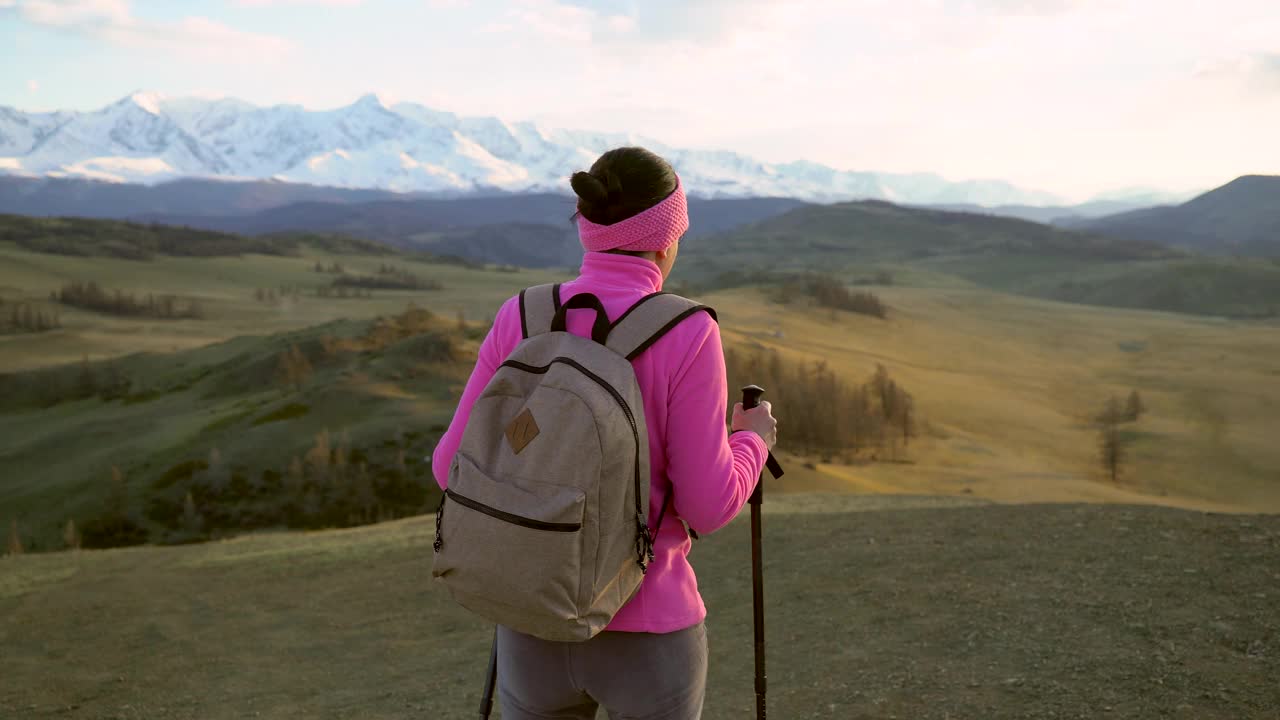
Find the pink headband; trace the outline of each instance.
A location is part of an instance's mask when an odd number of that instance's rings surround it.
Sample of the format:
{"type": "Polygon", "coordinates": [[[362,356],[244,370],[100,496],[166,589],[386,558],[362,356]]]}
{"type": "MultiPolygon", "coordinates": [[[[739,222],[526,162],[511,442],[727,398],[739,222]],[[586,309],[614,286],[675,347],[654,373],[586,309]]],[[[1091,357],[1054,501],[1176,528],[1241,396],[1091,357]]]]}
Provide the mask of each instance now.
{"type": "Polygon", "coordinates": [[[599,252],[616,249],[631,251],[657,251],[665,249],[675,243],[689,228],[686,197],[678,176],[676,188],[669,196],[656,205],[634,216],[610,225],[599,225],[579,215],[578,225],[581,244],[586,250],[599,252]]]}

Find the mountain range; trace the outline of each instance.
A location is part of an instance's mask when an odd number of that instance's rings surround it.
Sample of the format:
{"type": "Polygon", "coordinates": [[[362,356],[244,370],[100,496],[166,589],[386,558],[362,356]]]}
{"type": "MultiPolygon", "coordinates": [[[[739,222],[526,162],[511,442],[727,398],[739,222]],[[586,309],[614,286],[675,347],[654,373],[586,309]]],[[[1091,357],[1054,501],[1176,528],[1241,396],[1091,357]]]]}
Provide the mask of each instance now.
{"type": "Polygon", "coordinates": [[[625,144],[642,144],[669,159],[679,170],[691,194],[702,197],[788,197],[814,202],[878,199],[906,204],[1059,205],[1063,202],[1049,193],[1026,190],[1000,180],[950,181],[932,173],[901,174],[845,171],[810,162],[766,163],[734,152],[680,149],[640,136],[545,128],[531,122],[508,122],[494,117],[464,117],[410,103],[388,104],[371,94],[337,110],[313,111],[294,104],[260,107],[235,99],[169,98],[156,93],[138,92],[92,112],[31,113],[0,106],[0,173],[150,184],[182,178],[216,178],[232,180],[276,180],[322,186],[450,195],[501,192],[567,192],[566,174],[588,166],[603,150],[625,144]]]}

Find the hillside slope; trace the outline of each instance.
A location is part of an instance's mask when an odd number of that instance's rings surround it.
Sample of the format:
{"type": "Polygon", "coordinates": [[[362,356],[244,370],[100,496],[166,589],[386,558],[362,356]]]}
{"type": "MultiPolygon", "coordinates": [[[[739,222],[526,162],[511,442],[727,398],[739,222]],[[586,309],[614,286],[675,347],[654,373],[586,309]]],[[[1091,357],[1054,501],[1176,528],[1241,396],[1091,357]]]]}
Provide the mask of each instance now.
{"type": "MultiPolygon", "coordinates": [[[[774,348],[792,361],[825,361],[845,382],[861,383],[882,363],[915,398],[921,424],[901,462],[845,464],[839,457],[799,458],[783,489],[840,489],[864,492],[963,495],[1013,502],[1076,501],[1168,504],[1196,509],[1280,510],[1280,489],[1274,475],[1280,456],[1271,431],[1280,420],[1280,390],[1270,358],[1280,355],[1280,326],[1068,305],[952,286],[877,288],[890,310],[887,320],[815,308],[801,300],[777,306],[767,288],[742,288],[699,296],[719,310],[725,346],[742,351],[774,348]],[[1139,390],[1151,412],[1130,430],[1134,443],[1117,485],[1103,478],[1092,420],[1110,395],[1124,396],[1139,390]]],[[[78,272],[106,278],[106,286],[192,293],[206,302],[207,319],[164,322],[67,311],[60,331],[0,337],[8,402],[0,414],[0,501],[45,548],[57,546],[65,521],[101,509],[114,465],[122,470],[143,509],[149,489],[175,465],[207,460],[215,447],[229,467],[242,466],[247,479],[285,471],[326,427],[335,438],[349,433],[352,448],[375,446],[416,431],[418,446],[449,417],[471,355],[444,369],[424,366],[430,347],[411,340],[347,357],[326,351],[324,336],[362,335],[381,317],[399,316],[410,300],[435,311],[443,326],[452,327],[463,309],[477,335],[502,301],[523,286],[558,279],[554,274],[491,272],[407,262],[414,272],[443,281],[444,291],[377,293],[375,299],[336,300],[311,297],[274,304],[254,300],[254,288],[329,281],[311,265],[339,262],[360,273],[372,273],[385,258],[370,256],[167,258],[150,262],[72,258],[0,249],[0,287],[19,287],[37,298],[78,272]],[[86,352],[94,378],[129,376],[138,384],[122,399],[84,398],[42,408],[42,392],[76,393],[86,352]],[[281,355],[295,343],[309,360],[314,375],[300,390],[288,391],[276,377],[281,355]],[[61,363],[47,375],[12,371],[61,363]],[[257,423],[278,413],[281,422],[257,423]]],[[[421,448],[397,440],[393,445],[421,457],[421,448]]],[[[377,459],[383,467],[395,462],[393,451],[377,459]]],[[[783,419],[803,408],[778,407],[783,419]]]]}
{"type": "Polygon", "coordinates": [[[1265,259],[1229,259],[1200,256],[1153,241],[1138,241],[989,215],[900,207],[879,201],[805,207],[688,245],[682,249],[684,276],[711,286],[775,280],[788,272],[831,272],[847,282],[872,277],[879,271],[902,278],[905,284],[933,284],[958,279],[987,288],[1047,299],[1105,306],[1241,317],[1274,317],[1280,310],[1280,265],[1265,259]]]}
{"type": "Polygon", "coordinates": [[[1075,227],[1116,237],[1166,244],[1214,254],[1265,255],[1280,257],[1280,176],[1251,175],[1238,178],[1227,184],[1196,197],[1180,205],[1145,209],[1074,223],[1075,227]]]}

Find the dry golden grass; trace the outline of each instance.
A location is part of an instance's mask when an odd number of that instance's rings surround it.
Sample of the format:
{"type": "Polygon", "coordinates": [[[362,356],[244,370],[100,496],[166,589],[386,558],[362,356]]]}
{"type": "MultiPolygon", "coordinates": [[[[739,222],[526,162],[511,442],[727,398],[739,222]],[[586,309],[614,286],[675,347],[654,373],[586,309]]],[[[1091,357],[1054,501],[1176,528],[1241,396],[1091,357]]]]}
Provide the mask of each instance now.
{"type": "Polygon", "coordinates": [[[0,242],[0,297],[7,302],[21,299],[42,301],[65,282],[94,280],[106,288],[139,293],[174,294],[201,300],[207,319],[162,321],[156,319],[115,317],[60,306],[62,329],[37,335],[0,335],[0,372],[78,361],[85,355],[97,360],[140,351],[163,352],[194,348],[241,335],[260,335],[294,330],[341,318],[368,318],[402,312],[410,300],[452,319],[460,310],[472,323],[494,315],[500,302],[524,286],[553,281],[559,275],[533,270],[510,273],[466,269],[458,266],[397,259],[393,262],[425,280],[437,280],[445,286],[441,291],[374,291],[372,299],[330,299],[314,297],[315,287],[329,284],[335,276],[312,271],[316,262],[341,264],[351,273],[373,275],[388,258],[372,256],[345,256],[311,253],[303,257],[257,256],[206,258],[161,257],[145,262],[105,258],[85,258],[33,253],[0,242]],[[302,300],[273,305],[255,300],[255,289],[276,289],[284,285],[304,288],[302,300]]]}
{"type": "MultiPolygon", "coordinates": [[[[908,452],[909,463],[875,463],[851,467],[820,465],[792,485],[804,489],[831,489],[834,481],[852,491],[874,493],[971,494],[1003,502],[1073,501],[1147,503],[1224,510],[1280,512],[1280,379],[1280,326],[1051,303],[969,289],[890,288],[882,291],[893,312],[887,322],[842,312],[834,321],[828,311],[770,304],[755,289],[729,291],[705,298],[719,309],[726,345],[774,348],[795,359],[823,359],[850,379],[863,379],[881,362],[915,395],[925,427],[908,452]],[[1150,413],[1130,427],[1138,435],[1119,487],[1106,480],[1097,461],[1096,434],[1090,423],[1110,394],[1125,396],[1133,388],[1141,393],[1150,413]]],[[[783,438],[787,415],[804,409],[778,407],[783,438]]]]}
{"type": "MultiPolygon", "coordinates": [[[[779,489],[973,496],[1004,502],[1072,501],[1153,503],[1207,509],[1280,512],[1280,443],[1274,442],[1280,421],[1280,325],[1071,305],[1034,300],[954,284],[876,289],[892,308],[889,320],[769,303],[756,288],[725,291],[703,298],[718,308],[726,345],[774,348],[796,359],[825,359],[849,380],[862,380],[881,362],[915,395],[923,423],[921,437],[913,440],[905,462],[836,466],[796,458],[779,489]],[[1096,438],[1090,421],[1111,394],[1126,395],[1132,388],[1141,392],[1150,413],[1133,427],[1137,439],[1118,487],[1106,480],[1097,461],[1096,438]]],[[[441,281],[446,289],[438,292],[378,292],[372,300],[324,300],[311,297],[273,307],[253,299],[256,287],[326,285],[332,276],[313,273],[314,262],[340,262],[353,272],[374,273],[385,258],[313,254],[303,258],[162,258],[149,262],[42,255],[0,245],[0,296],[40,298],[65,281],[96,279],[109,288],[194,295],[203,301],[210,319],[174,321],[114,318],[73,310],[62,313],[64,329],[39,335],[0,337],[0,371],[148,350],[161,351],[198,346],[238,335],[281,332],[341,318],[397,313],[411,300],[449,318],[460,309],[473,321],[492,316],[501,301],[522,286],[565,278],[553,272],[497,273],[397,260],[424,279],[441,281]]],[[[785,439],[787,415],[804,409],[778,407],[785,439]]],[[[395,386],[380,391],[398,397],[395,386]]]]}

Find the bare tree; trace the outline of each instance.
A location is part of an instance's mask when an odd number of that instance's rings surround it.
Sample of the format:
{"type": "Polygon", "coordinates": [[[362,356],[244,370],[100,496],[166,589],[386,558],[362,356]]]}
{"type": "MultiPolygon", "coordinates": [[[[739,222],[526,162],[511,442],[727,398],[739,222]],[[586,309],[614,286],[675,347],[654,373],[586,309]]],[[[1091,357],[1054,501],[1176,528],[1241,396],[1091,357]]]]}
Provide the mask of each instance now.
{"type": "Polygon", "coordinates": [[[1126,421],[1138,421],[1146,411],[1146,408],[1137,389],[1131,391],[1126,404],[1125,417],[1126,421]]]}
{"type": "Polygon", "coordinates": [[[1127,440],[1120,431],[1120,426],[1124,418],[1124,412],[1120,400],[1112,395],[1099,418],[1099,444],[1100,456],[1104,469],[1108,472],[1113,483],[1117,483],[1121,469],[1127,455],[1127,440]]]}
{"type": "Polygon", "coordinates": [[[911,395],[900,389],[900,397],[895,406],[896,410],[895,423],[901,431],[902,442],[905,449],[909,444],[909,440],[915,433],[915,416],[914,401],[911,395]]]}

